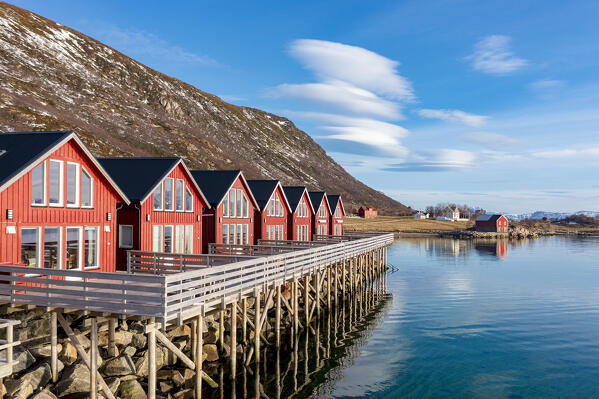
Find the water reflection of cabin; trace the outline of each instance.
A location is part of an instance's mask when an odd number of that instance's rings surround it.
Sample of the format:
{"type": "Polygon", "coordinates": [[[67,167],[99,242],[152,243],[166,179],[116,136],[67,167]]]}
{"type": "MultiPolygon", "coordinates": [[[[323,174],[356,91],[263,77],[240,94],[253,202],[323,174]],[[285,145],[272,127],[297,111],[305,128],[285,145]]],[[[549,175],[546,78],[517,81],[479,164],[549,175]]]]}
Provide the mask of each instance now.
{"type": "Polygon", "coordinates": [[[273,180],[248,180],[248,184],[257,203],[258,207],[255,211],[254,226],[254,231],[255,239],[280,240],[287,240],[287,222],[291,211],[290,206],[282,187],[279,181],[273,180]]]}
{"type": "Polygon", "coordinates": [[[129,199],[74,132],[55,132],[0,133],[0,263],[6,263],[55,269],[114,271],[117,203],[129,204],[129,199]]]}
{"type": "Polygon", "coordinates": [[[316,210],[313,222],[313,234],[320,235],[329,235],[329,222],[331,214],[331,209],[325,192],[309,192],[310,199],[312,203],[316,210]]]}
{"type": "Polygon", "coordinates": [[[290,240],[303,241],[311,241],[313,220],[315,213],[314,208],[312,204],[306,187],[300,186],[288,186],[283,187],[285,194],[289,202],[292,213],[288,219],[288,236],[290,240]]]}
{"type": "Polygon", "coordinates": [[[331,212],[329,230],[329,235],[342,236],[343,234],[343,219],[345,215],[345,211],[344,207],[343,202],[340,195],[328,195],[327,198],[331,208],[331,212]]]}

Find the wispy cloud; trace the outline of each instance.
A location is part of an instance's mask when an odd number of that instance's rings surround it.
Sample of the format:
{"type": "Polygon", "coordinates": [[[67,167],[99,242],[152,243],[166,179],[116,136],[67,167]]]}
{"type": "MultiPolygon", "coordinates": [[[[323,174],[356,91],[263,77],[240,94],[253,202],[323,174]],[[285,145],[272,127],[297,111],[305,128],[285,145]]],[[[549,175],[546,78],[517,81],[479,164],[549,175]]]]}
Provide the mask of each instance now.
{"type": "Polygon", "coordinates": [[[563,86],[565,82],[563,80],[547,79],[542,79],[533,82],[529,84],[529,87],[535,90],[542,90],[558,88],[563,86]]]}
{"type": "Polygon", "coordinates": [[[495,133],[489,132],[475,132],[463,135],[463,138],[468,141],[487,146],[493,148],[504,146],[516,145],[519,141],[515,139],[502,134],[495,133]]]}
{"type": "Polygon", "coordinates": [[[572,160],[582,161],[586,160],[599,161],[599,147],[595,146],[596,147],[578,148],[565,148],[536,151],[531,152],[531,156],[542,159],[553,160],[574,161],[572,160]]]}
{"type": "Polygon", "coordinates": [[[497,75],[503,75],[512,73],[524,67],[528,64],[527,60],[517,56],[511,51],[509,46],[511,38],[503,35],[492,35],[484,38],[475,44],[474,49],[474,53],[466,58],[471,61],[474,69],[485,73],[497,75]]]}
{"type": "Polygon", "coordinates": [[[476,160],[476,154],[472,152],[452,149],[441,149],[437,150],[422,151],[414,155],[414,160],[409,160],[405,162],[392,164],[382,169],[382,170],[394,172],[431,172],[454,171],[473,167],[476,160]]]}
{"type": "Polygon", "coordinates": [[[480,127],[485,125],[488,119],[487,116],[472,114],[458,110],[442,109],[421,109],[416,112],[423,118],[438,119],[446,121],[459,123],[473,127],[480,127]]]}
{"type": "Polygon", "coordinates": [[[191,64],[219,65],[217,61],[205,55],[201,55],[187,50],[175,44],[170,43],[156,35],[150,32],[134,29],[125,29],[114,25],[94,22],[95,23],[88,22],[90,26],[86,29],[91,35],[114,48],[130,56],[147,56],[173,62],[191,64]]]}

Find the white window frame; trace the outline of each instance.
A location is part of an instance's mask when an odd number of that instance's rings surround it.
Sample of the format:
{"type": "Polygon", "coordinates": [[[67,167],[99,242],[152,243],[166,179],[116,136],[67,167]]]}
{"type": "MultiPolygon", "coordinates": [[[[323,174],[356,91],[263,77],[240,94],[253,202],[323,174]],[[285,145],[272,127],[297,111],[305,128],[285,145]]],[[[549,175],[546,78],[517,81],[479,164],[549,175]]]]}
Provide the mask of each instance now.
{"type": "Polygon", "coordinates": [[[242,202],[243,193],[241,189],[237,189],[236,200],[236,215],[238,218],[242,218],[243,217],[242,202]]]}
{"type": "Polygon", "coordinates": [[[164,197],[163,182],[161,181],[156,187],[153,192],[153,199],[152,197],[153,203],[153,210],[156,211],[162,211],[164,208],[164,197]],[[156,209],[155,203],[155,199],[157,191],[160,191],[160,207],[156,209]]]}
{"type": "Polygon", "coordinates": [[[32,199],[31,200],[31,206],[46,206],[48,198],[47,173],[47,168],[46,161],[43,161],[31,171],[31,185],[30,183],[32,199]],[[42,178],[42,203],[34,203],[33,198],[33,171],[41,166],[43,171],[42,178]]]}
{"type": "Polygon", "coordinates": [[[65,255],[65,265],[64,263],[65,270],[69,270],[82,271],[83,269],[83,263],[84,249],[83,251],[84,245],[83,226],[65,226],[65,243],[64,247],[65,255]],[[66,269],[66,242],[68,235],[68,229],[72,229],[77,230],[78,242],[78,263],[77,268],[71,269],[66,269]]]}
{"type": "Polygon", "coordinates": [[[242,208],[243,214],[243,218],[248,218],[248,212],[249,214],[248,208],[249,210],[249,205],[248,200],[245,194],[243,195],[242,208]]]}
{"type": "Polygon", "coordinates": [[[242,224],[237,224],[236,227],[236,237],[235,244],[239,245],[242,244],[243,240],[242,232],[243,232],[242,224]]]}
{"type": "Polygon", "coordinates": [[[83,255],[81,259],[81,265],[84,270],[94,270],[100,268],[100,252],[101,244],[100,246],[101,233],[100,235],[101,230],[99,226],[84,226],[83,231],[83,236],[81,242],[83,249],[83,255]],[[86,247],[85,242],[85,232],[90,229],[96,229],[96,253],[94,265],[89,267],[85,266],[85,259],[86,255],[85,250],[86,247]]]}
{"type": "Polygon", "coordinates": [[[119,225],[119,248],[122,248],[129,249],[133,248],[133,225],[119,225]],[[123,232],[124,228],[130,228],[131,230],[131,245],[128,246],[123,244],[122,238],[123,236],[123,232]]]}
{"type": "MultiPolygon", "coordinates": [[[[19,248],[20,254],[22,259],[22,230],[35,230],[36,234],[36,253],[35,257],[36,261],[36,266],[26,266],[29,267],[36,268],[40,268],[41,260],[41,255],[42,251],[41,248],[42,244],[42,240],[41,227],[35,226],[25,226],[21,228],[21,235],[19,238],[21,244],[19,248]]],[[[22,260],[20,258],[19,262],[22,260]]]]}
{"type": "Polygon", "coordinates": [[[185,226],[183,225],[176,225],[174,229],[175,229],[174,233],[175,237],[174,253],[183,254],[184,254],[185,250],[185,244],[184,246],[185,238],[185,226]],[[181,241],[179,238],[179,234],[181,234],[181,241]]]}
{"type": "Polygon", "coordinates": [[[65,203],[67,207],[72,208],[79,208],[81,187],[80,183],[81,177],[81,166],[79,163],[71,162],[67,161],[66,174],[65,172],[66,178],[66,191],[67,191],[65,203]],[[69,178],[68,180],[69,175],[68,171],[70,165],[75,166],[75,204],[68,204],[68,192],[69,178]]]}
{"type": "Polygon", "coordinates": [[[229,217],[229,192],[227,192],[223,200],[223,217],[229,217]]]}
{"type": "Polygon", "coordinates": [[[185,212],[193,212],[194,210],[194,195],[192,191],[189,187],[190,186],[185,185],[184,196],[185,202],[184,206],[185,212]],[[188,201],[188,192],[190,196],[190,201],[188,201]],[[189,209],[188,205],[190,205],[189,209]]]}
{"type": "Polygon", "coordinates": [[[164,179],[164,211],[171,212],[173,212],[175,208],[175,179],[168,177],[164,179]],[[172,181],[171,182],[170,186],[171,190],[171,207],[167,208],[166,198],[166,194],[168,185],[168,180],[172,181]]]}
{"type": "Polygon", "coordinates": [[[232,189],[230,190],[229,191],[229,217],[234,218],[236,217],[236,211],[235,213],[236,207],[236,189],[232,189]],[[232,204],[233,206],[230,205],[232,204]]]}
{"type": "Polygon", "coordinates": [[[184,228],[184,241],[185,239],[184,248],[184,253],[187,254],[193,254],[194,240],[193,225],[185,225],[184,228]],[[189,251],[187,250],[189,247],[189,251]]]}
{"type": "Polygon", "coordinates": [[[247,224],[243,224],[243,232],[242,230],[243,238],[243,243],[244,245],[248,245],[249,241],[249,225],[247,224]]]}
{"type": "Polygon", "coordinates": [[[227,224],[223,224],[223,229],[222,234],[223,244],[228,244],[229,242],[229,225],[227,224]],[[225,232],[226,229],[226,234],[225,232]]]}
{"type": "Polygon", "coordinates": [[[50,159],[48,166],[49,171],[48,172],[49,176],[48,185],[48,205],[51,207],[64,207],[64,161],[62,160],[50,159]],[[50,188],[51,190],[50,179],[52,178],[52,174],[50,172],[52,167],[52,163],[57,163],[59,166],[59,179],[58,184],[59,188],[58,203],[52,203],[50,196],[50,188]]]}
{"type": "Polygon", "coordinates": [[[185,210],[185,183],[183,179],[175,179],[175,195],[174,199],[175,207],[176,212],[184,212],[185,210]],[[178,204],[179,196],[178,190],[179,188],[179,182],[181,185],[182,190],[181,195],[181,200],[180,202],[181,206],[180,210],[178,207],[179,203],[178,204]]]}
{"type": "MultiPolygon", "coordinates": [[[[87,171],[85,167],[81,166],[81,171],[82,175],[84,173],[89,177],[90,181],[90,205],[84,205],[81,203],[81,208],[92,209],[94,206],[94,179],[91,173],[87,171]]],[[[81,188],[81,190],[83,190],[83,186],[81,182],[80,184],[81,188]]],[[[80,203],[81,201],[82,203],[81,198],[82,196],[80,194],[80,203]]],[[[82,183],[82,178],[80,178],[80,183],[81,181],[82,183]]]]}
{"type": "MultiPolygon", "coordinates": [[[[58,258],[57,260],[58,268],[54,270],[62,270],[63,266],[62,262],[63,256],[62,251],[63,247],[62,242],[62,228],[59,226],[43,226],[43,232],[42,253],[45,254],[45,249],[46,229],[54,229],[58,230],[58,258]]],[[[46,269],[45,265],[40,267],[46,269]]],[[[45,258],[42,262],[43,263],[45,262],[45,258]]],[[[52,268],[47,268],[50,269],[52,268]]]]}
{"type": "Polygon", "coordinates": [[[152,228],[152,246],[153,252],[160,252],[160,253],[164,252],[164,230],[162,225],[153,225],[152,228]],[[156,242],[155,240],[157,231],[161,232],[160,233],[160,246],[159,250],[155,250],[157,249],[155,246],[156,242]]]}
{"type": "Polygon", "coordinates": [[[174,225],[164,225],[163,228],[163,252],[165,253],[175,253],[175,230],[174,225]],[[167,252],[166,247],[166,231],[170,226],[172,234],[171,237],[171,251],[167,252]]]}

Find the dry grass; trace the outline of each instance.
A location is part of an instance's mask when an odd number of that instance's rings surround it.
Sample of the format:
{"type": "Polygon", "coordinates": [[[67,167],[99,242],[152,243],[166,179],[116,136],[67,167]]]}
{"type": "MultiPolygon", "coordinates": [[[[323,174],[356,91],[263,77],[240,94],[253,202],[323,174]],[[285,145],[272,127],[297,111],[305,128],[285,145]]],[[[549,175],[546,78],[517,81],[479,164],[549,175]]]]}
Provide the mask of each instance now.
{"type": "Polygon", "coordinates": [[[418,220],[411,217],[383,216],[379,216],[373,219],[365,219],[353,217],[344,219],[345,231],[390,231],[413,232],[429,232],[450,231],[463,230],[473,226],[474,223],[470,221],[466,222],[453,222],[433,220],[432,219],[418,220]]]}

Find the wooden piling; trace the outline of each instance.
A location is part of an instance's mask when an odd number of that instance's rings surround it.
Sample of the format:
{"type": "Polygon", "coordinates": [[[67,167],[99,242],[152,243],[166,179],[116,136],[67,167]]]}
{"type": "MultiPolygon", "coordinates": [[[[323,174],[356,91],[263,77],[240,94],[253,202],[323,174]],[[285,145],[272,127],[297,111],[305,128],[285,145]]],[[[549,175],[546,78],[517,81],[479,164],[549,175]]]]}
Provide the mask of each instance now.
{"type": "Polygon", "coordinates": [[[310,322],[309,317],[309,306],[310,302],[309,298],[310,278],[308,274],[304,277],[304,299],[305,321],[305,326],[307,330],[310,322]]]}
{"type": "Polygon", "coordinates": [[[276,293],[276,302],[275,319],[276,317],[275,324],[275,329],[276,337],[275,342],[276,348],[280,348],[280,335],[281,313],[281,286],[278,282],[277,284],[276,293]]]}
{"type": "Polygon", "coordinates": [[[116,322],[117,322],[115,318],[111,317],[108,321],[108,344],[107,353],[109,357],[115,357],[116,355],[115,335],[116,329],[116,322]]]}
{"type": "MultiPolygon", "coordinates": [[[[52,311],[50,316],[51,322],[51,360],[50,367],[51,365],[52,382],[55,383],[57,382],[58,366],[57,335],[57,316],[56,311],[52,311]]],[[[8,357],[7,361],[13,361],[12,357],[8,357]]],[[[7,336],[7,339],[10,343],[10,340],[7,336]]]]}
{"type": "Polygon", "coordinates": [[[197,341],[195,357],[195,399],[201,399],[202,389],[202,383],[203,361],[203,316],[201,312],[195,319],[197,341]]]}
{"type": "Polygon", "coordinates": [[[97,340],[98,342],[97,329],[97,321],[96,317],[91,318],[90,346],[90,363],[89,367],[90,375],[90,399],[97,399],[97,373],[98,351],[97,340]]]}
{"type": "Polygon", "coordinates": [[[155,399],[156,395],[156,331],[155,320],[152,318],[148,326],[149,329],[148,334],[148,393],[148,399],[155,399]]]}
{"type": "Polygon", "coordinates": [[[247,342],[247,298],[243,296],[242,301],[242,341],[245,346],[247,342]]]}
{"type": "Polygon", "coordinates": [[[255,301],[254,306],[255,314],[254,327],[255,331],[254,338],[254,350],[255,362],[258,364],[260,361],[260,335],[261,331],[260,318],[261,308],[260,299],[261,293],[259,289],[256,289],[254,292],[255,301]]]}
{"type": "Polygon", "coordinates": [[[230,342],[230,355],[231,379],[234,380],[236,379],[236,372],[237,350],[237,301],[232,301],[230,308],[231,321],[230,342]]]}

